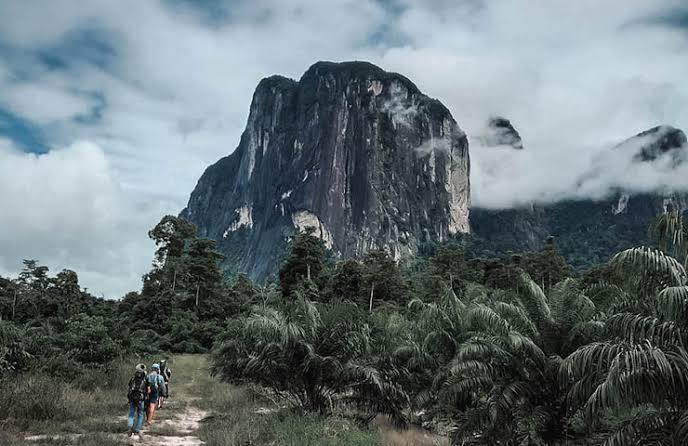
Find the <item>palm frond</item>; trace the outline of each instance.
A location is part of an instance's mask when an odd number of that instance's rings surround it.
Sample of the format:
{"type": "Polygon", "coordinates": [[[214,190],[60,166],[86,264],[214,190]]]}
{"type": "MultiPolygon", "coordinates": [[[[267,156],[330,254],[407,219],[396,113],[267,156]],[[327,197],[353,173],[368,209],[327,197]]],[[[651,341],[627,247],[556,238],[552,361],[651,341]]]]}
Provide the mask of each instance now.
{"type": "Polygon", "coordinates": [[[607,438],[603,444],[605,446],[622,446],[648,444],[686,444],[683,442],[674,443],[671,439],[672,427],[675,422],[675,417],[672,413],[658,412],[652,412],[643,414],[637,416],[625,423],[615,432],[607,438]]]}
{"type": "Polygon", "coordinates": [[[508,335],[512,328],[508,321],[502,317],[493,309],[483,304],[479,304],[469,309],[466,315],[466,320],[469,326],[476,328],[481,328],[492,333],[502,335],[508,335]]]}
{"type": "Polygon", "coordinates": [[[526,273],[520,274],[520,284],[523,288],[523,292],[520,296],[520,299],[523,303],[526,310],[529,314],[531,318],[537,322],[553,322],[551,311],[547,297],[540,287],[526,273]]]}
{"type": "Polygon", "coordinates": [[[688,286],[672,286],[664,289],[659,293],[657,301],[657,311],[663,318],[672,320],[685,319],[688,314],[688,286]]]}
{"type": "Polygon", "coordinates": [[[655,279],[657,287],[674,286],[678,286],[685,285],[687,277],[685,268],[679,261],[659,250],[647,247],[640,247],[626,250],[619,253],[613,257],[610,263],[631,280],[646,279],[650,276],[655,279]]]}
{"type": "Polygon", "coordinates": [[[494,310],[503,318],[508,321],[514,328],[523,333],[536,338],[540,335],[538,330],[534,323],[530,319],[524,309],[516,305],[503,302],[496,302],[493,306],[494,310]]]}
{"type": "Polygon", "coordinates": [[[677,345],[682,344],[682,331],[674,322],[664,322],[654,317],[628,313],[620,313],[612,316],[607,320],[606,327],[611,334],[619,336],[631,342],[637,342],[645,340],[650,340],[657,345],[677,345]]]}

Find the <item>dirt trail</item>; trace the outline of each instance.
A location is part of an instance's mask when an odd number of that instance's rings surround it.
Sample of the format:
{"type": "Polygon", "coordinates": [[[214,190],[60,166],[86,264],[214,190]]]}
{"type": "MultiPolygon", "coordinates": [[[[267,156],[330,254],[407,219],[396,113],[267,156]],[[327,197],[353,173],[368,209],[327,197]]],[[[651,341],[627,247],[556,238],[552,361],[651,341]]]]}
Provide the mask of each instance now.
{"type": "Polygon", "coordinates": [[[149,446],[196,446],[205,444],[195,435],[202,421],[209,413],[195,406],[200,397],[196,394],[198,389],[197,380],[199,373],[208,373],[205,369],[197,364],[184,362],[177,363],[176,373],[171,382],[171,397],[157,413],[153,425],[147,429],[144,425],[143,435],[140,439],[134,436],[127,442],[131,444],[137,444],[149,446]]]}
{"type": "Polygon", "coordinates": [[[180,404],[174,404],[171,400],[169,405],[156,414],[161,417],[155,421],[151,427],[147,428],[144,425],[143,434],[140,438],[133,436],[126,443],[155,446],[197,446],[205,444],[195,434],[199,427],[201,421],[207,416],[207,412],[192,406],[187,401],[183,409],[179,409],[180,404]]]}
{"type": "MultiPolygon", "coordinates": [[[[126,431],[127,415],[116,416],[117,425],[122,427],[121,433],[100,433],[124,445],[159,446],[199,446],[205,444],[197,435],[201,421],[208,416],[208,412],[203,410],[197,406],[201,398],[198,378],[207,373],[207,367],[206,362],[180,355],[173,364],[175,374],[171,382],[171,398],[164,403],[163,408],[156,412],[153,424],[149,428],[144,424],[141,436],[127,437],[126,431]]],[[[39,443],[83,440],[88,434],[31,435],[24,437],[24,441],[39,443]]]]}

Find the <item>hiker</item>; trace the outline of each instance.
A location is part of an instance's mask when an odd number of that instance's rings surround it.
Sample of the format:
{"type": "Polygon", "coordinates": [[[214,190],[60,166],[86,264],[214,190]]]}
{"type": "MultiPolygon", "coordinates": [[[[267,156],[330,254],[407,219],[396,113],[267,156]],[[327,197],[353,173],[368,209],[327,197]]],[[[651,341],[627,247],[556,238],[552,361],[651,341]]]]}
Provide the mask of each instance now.
{"type": "Polygon", "coordinates": [[[160,363],[160,374],[163,378],[165,382],[165,391],[163,395],[159,398],[158,409],[161,409],[165,400],[169,397],[169,382],[172,373],[165,359],[161,359],[159,365],[160,363]]]}
{"type": "Polygon", "coordinates": [[[136,435],[140,437],[140,431],[143,423],[145,407],[145,401],[148,394],[148,384],[146,378],[146,373],[137,365],[134,376],[130,380],[128,386],[128,393],[127,395],[129,404],[128,421],[128,436],[136,435]]]}
{"type": "Polygon", "coordinates": [[[159,397],[165,393],[165,383],[163,377],[159,374],[160,368],[159,364],[156,363],[151,366],[151,372],[145,377],[149,387],[148,402],[146,413],[146,425],[149,426],[152,424],[154,416],[157,406],[159,397]]]}

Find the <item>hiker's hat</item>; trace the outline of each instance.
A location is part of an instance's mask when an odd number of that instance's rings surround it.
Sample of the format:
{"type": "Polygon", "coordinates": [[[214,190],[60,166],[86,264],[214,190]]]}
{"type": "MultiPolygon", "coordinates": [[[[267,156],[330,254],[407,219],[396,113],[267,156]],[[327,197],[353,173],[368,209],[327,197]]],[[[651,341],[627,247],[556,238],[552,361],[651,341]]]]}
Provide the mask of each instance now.
{"type": "Polygon", "coordinates": [[[136,365],[136,369],[139,370],[145,371],[146,369],[146,365],[142,363],[140,363],[136,365]]]}
{"type": "Polygon", "coordinates": [[[159,364],[155,363],[151,366],[151,369],[155,370],[159,370],[160,366],[159,368],[159,364]]]}

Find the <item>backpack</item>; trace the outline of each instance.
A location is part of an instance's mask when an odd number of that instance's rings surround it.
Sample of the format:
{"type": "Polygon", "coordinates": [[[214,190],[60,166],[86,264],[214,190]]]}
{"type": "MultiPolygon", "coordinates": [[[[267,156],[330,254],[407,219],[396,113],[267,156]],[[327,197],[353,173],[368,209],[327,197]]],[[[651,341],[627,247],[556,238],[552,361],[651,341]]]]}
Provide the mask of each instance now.
{"type": "Polygon", "coordinates": [[[145,399],[146,394],[146,390],[147,382],[146,384],[145,374],[141,374],[137,373],[129,382],[128,395],[128,401],[137,404],[145,399]]]}
{"type": "Polygon", "coordinates": [[[165,382],[169,381],[170,375],[169,368],[165,365],[163,366],[161,366],[161,368],[160,373],[165,381],[165,382]]]}
{"type": "Polygon", "coordinates": [[[159,390],[159,381],[158,376],[160,375],[154,374],[149,374],[146,378],[148,385],[151,389],[151,394],[157,394],[159,390]]]}

